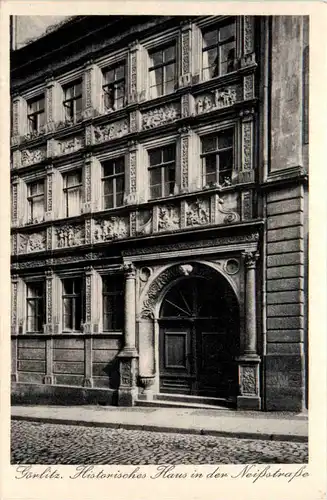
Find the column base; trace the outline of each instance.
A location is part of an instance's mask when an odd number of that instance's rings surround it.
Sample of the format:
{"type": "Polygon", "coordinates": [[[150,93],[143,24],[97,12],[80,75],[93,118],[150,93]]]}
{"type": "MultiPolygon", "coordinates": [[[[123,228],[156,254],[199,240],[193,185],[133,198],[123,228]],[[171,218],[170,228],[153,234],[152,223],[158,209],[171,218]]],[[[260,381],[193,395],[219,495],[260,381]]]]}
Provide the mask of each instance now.
{"type": "Polygon", "coordinates": [[[137,398],[137,394],[138,392],[136,387],[130,388],[124,387],[120,387],[118,391],[118,406],[127,407],[131,407],[135,405],[135,402],[137,398]]]}
{"type": "Polygon", "coordinates": [[[237,410],[261,410],[261,398],[257,396],[238,396],[237,399],[237,410]]]}
{"type": "Polygon", "coordinates": [[[43,380],[43,383],[46,385],[53,385],[54,381],[54,379],[53,375],[46,375],[43,380]]]}

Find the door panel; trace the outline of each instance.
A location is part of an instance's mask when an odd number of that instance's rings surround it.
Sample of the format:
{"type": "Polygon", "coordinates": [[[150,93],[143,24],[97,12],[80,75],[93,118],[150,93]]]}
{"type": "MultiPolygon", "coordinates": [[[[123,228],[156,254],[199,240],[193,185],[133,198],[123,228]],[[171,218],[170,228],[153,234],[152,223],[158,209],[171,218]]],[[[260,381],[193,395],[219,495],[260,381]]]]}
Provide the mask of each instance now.
{"type": "Polygon", "coordinates": [[[190,394],[192,383],[192,379],[194,379],[194,374],[192,374],[192,353],[191,328],[187,327],[164,327],[160,329],[160,390],[163,392],[170,392],[190,394]]]}

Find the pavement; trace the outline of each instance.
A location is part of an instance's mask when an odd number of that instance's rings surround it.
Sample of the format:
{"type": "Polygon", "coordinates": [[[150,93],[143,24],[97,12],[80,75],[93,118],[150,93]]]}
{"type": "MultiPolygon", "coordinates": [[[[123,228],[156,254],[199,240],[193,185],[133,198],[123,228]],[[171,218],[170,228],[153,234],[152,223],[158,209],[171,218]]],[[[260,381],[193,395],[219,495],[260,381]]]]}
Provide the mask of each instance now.
{"type": "Polygon", "coordinates": [[[191,408],[161,408],[97,406],[39,406],[13,406],[11,412],[11,420],[19,420],[45,423],[50,424],[64,424],[68,425],[144,431],[154,431],[164,433],[190,434],[211,436],[232,437],[252,439],[282,441],[306,443],[308,439],[308,419],[306,413],[266,412],[197,409],[191,408]]]}

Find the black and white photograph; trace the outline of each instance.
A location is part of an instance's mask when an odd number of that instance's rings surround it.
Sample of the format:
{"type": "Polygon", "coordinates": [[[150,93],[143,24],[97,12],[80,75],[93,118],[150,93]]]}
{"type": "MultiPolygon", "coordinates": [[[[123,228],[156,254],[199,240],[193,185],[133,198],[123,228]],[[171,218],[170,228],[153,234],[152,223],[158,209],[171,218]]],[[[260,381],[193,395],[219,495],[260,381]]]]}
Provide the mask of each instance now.
{"type": "Polygon", "coordinates": [[[308,460],[309,361],[308,310],[309,178],[309,15],[188,14],[186,7],[184,14],[115,15],[60,15],[10,15],[10,44],[11,336],[11,462],[18,478],[32,477],[34,464],[44,465],[44,477],[51,477],[55,465],[74,465],[76,479],[97,477],[102,465],[133,466],[129,473],[141,476],[144,464],[154,466],[158,478],[175,478],[177,466],[211,465],[212,474],[220,475],[219,465],[248,465],[245,474],[263,470],[268,478],[271,464],[298,464],[297,475],[305,477],[308,460]]]}

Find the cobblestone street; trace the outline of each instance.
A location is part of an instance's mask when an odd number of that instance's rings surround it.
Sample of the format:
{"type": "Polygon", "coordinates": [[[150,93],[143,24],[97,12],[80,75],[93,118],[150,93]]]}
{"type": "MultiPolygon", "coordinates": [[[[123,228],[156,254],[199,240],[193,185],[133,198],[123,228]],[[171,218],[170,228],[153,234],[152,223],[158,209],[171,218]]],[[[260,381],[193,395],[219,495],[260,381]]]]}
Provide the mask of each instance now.
{"type": "Polygon", "coordinates": [[[308,446],[304,443],[242,439],[184,434],[141,431],[40,423],[14,420],[11,427],[11,464],[90,464],[109,465],[113,464],[126,465],[189,464],[235,464],[254,463],[258,464],[269,463],[308,463],[308,446]]]}

